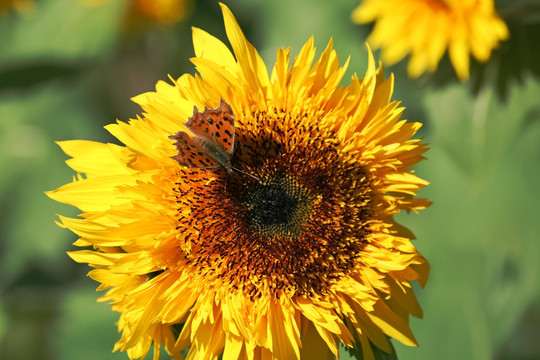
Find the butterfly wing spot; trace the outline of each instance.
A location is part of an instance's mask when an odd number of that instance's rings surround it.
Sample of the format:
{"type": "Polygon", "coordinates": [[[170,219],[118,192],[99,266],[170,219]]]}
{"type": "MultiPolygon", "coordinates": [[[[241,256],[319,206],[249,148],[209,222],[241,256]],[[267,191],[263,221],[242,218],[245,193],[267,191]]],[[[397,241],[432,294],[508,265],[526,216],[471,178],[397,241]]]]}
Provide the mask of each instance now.
{"type": "Polygon", "coordinates": [[[212,135],[211,129],[206,122],[204,113],[199,112],[195,106],[194,111],[192,116],[188,120],[185,124],[188,129],[196,135],[206,137],[211,137],[212,135]]]}
{"type": "Polygon", "coordinates": [[[224,152],[232,155],[234,149],[232,145],[234,141],[234,131],[235,127],[234,114],[231,106],[221,99],[220,104],[217,108],[210,108],[206,107],[202,113],[195,107],[193,114],[188,120],[185,125],[193,134],[215,144],[224,152]]]}
{"type": "MultiPolygon", "coordinates": [[[[232,146],[233,136],[229,130],[228,129],[223,132],[224,134],[223,140],[222,141],[229,146],[232,146]]],[[[234,152],[234,149],[233,150],[234,152]]]]}

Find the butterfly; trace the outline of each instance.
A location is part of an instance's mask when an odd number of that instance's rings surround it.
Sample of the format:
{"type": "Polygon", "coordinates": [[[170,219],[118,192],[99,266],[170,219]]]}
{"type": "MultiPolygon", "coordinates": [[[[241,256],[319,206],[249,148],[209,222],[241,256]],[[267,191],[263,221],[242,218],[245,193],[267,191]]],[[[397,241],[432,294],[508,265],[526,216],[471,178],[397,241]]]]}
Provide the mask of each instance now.
{"type": "Polygon", "coordinates": [[[244,172],[232,166],[231,159],[235,149],[235,119],[233,111],[230,105],[221,99],[219,106],[216,108],[210,108],[206,107],[202,113],[195,107],[192,115],[184,125],[192,133],[192,137],[182,130],[173,135],[169,136],[169,138],[176,141],[174,145],[178,151],[178,154],[172,157],[181,165],[190,168],[208,169],[222,166],[227,170],[227,179],[229,175],[234,170],[252,177],[258,180],[258,178],[250,174],[244,172]]]}

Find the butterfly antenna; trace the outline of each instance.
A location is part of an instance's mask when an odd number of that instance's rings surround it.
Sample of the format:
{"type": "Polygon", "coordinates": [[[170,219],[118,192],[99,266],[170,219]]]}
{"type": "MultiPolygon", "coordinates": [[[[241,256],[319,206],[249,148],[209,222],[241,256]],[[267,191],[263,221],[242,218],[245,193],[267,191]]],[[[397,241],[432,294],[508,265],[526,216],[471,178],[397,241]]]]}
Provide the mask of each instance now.
{"type": "Polygon", "coordinates": [[[229,171],[226,171],[226,178],[224,186],[224,190],[226,193],[226,188],[228,180],[229,175],[229,171]]]}
{"type": "Polygon", "coordinates": [[[233,167],[232,168],[232,169],[246,175],[251,177],[258,181],[259,181],[261,180],[257,177],[253,175],[243,171],[237,168],[233,167]]]}

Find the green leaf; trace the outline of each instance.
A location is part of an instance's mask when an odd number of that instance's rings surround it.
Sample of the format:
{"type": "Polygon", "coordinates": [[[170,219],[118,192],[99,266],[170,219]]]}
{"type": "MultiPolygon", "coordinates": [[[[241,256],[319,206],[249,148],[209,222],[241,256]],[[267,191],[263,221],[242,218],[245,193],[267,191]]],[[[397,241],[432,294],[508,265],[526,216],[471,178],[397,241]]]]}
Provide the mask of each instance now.
{"type": "Polygon", "coordinates": [[[429,120],[427,138],[432,150],[426,153],[427,160],[416,166],[417,173],[432,183],[420,194],[435,202],[433,206],[417,215],[400,214],[396,219],[411,229],[417,237],[414,245],[432,264],[431,279],[425,289],[416,291],[424,310],[425,319],[411,319],[411,325],[419,344],[419,348],[411,348],[395,343],[401,359],[492,359],[538,296],[539,290],[540,265],[537,259],[540,252],[538,212],[539,187],[540,121],[538,110],[538,96],[540,84],[529,78],[523,85],[513,88],[506,102],[500,102],[492,89],[486,89],[476,99],[468,92],[466,84],[438,90],[424,96],[429,120]]]}
{"type": "Polygon", "coordinates": [[[500,102],[491,88],[484,88],[477,97],[473,97],[469,92],[466,84],[458,84],[442,89],[429,92],[424,98],[428,116],[430,120],[428,124],[432,131],[431,142],[436,143],[442,146],[463,172],[479,178],[489,176],[491,170],[509,150],[519,142],[526,124],[537,121],[540,107],[538,103],[538,94],[540,90],[540,83],[529,80],[520,86],[513,89],[507,102],[500,102]]]}
{"type": "MultiPolygon", "coordinates": [[[[345,348],[340,342],[339,352],[340,360],[362,360],[364,359],[361,348],[345,348]]],[[[390,342],[393,352],[389,354],[373,345],[374,344],[370,342],[372,352],[375,360],[398,360],[397,354],[393,346],[391,340],[390,342]]]]}

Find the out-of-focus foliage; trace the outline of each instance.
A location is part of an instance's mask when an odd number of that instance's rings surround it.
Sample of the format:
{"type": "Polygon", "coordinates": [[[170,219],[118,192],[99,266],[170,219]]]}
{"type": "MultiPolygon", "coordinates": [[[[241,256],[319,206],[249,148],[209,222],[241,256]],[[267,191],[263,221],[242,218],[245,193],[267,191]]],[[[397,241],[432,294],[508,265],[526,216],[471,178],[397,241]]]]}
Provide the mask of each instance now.
{"type": "MultiPolygon", "coordinates": [[[[129,1],[109,1],[99,7],[88,7],[80,0],[40,0],[29,13],[0,13],[0,296],[0,359],[127,359],[124,353],[110,353],[118,337],[114,324],[117,318],[107,305],[96,302],[95,283],[86,277],[87,268],[74,263],[65,255],[75,237],[55,224],[55,213],[76,215],[76,211],[48,199],[42,192],[63,185],[74,175],[63,162],[66,158],[53,141],[72,139],[113,141],[101,127],[118,119],[126,120],[140,112],[128,98],[152,89],[158,80],[194,71],[188,60],[192,55],[190,26],[198,26],[225,40],[218,1],[194,1],[191,17],[171,26],[153,24],[134,32],[125,28],[123,20],[129,1]]],[[[539,49],[540,9],[536,1],[503,1],[499,12],[509,26],[512,38],[493,53],[490,63],[473,65],[471,82],[457,83],[448,61],[440,63],[438,73],[410,80],[402,63],[388,69],[395,74],[395,99],[403,100],[406,119],[424,122],[423,135],[432,148],[416,172],[433,183],[422,193],[435,204],[420,215],[399,217],[417,236],[416,245],[433,266],[427,289],[416,291],[424,310],[425,318],[411,323],[421,347],[412,349],[395,343],[399,359],[540,359],[537,340],[540,336],[540,252],[538,211],[540,167],[540,56],[539,49]]],[[[365,72],[365,42],[370,26],[354,26],[349,17],[358,0],[321,1],[282,1],[237,0],[227,2],[268,65],[274,63],[277,46],[291,47],[294,54],[311,34],[321,51],[331,37],[342,62],[351,54],[348,76],[365,72]]],[[[343,350],[343,359],[353,359],[356,353],[343,350]]]]}
{"type": "Polygon", "coordinates": [[[479,88],[487,80],[495,81],[495,87],[500,98],[505,100],[512,86],[517,83],[521,83],[532,75],[540,78],[540,47],[536,45],[540,43],[540,2],[536,1],[528,2],[522,0],[518,1],[508,1],[501,5],[501,10],[506,19],[512,39],[501,44],[499,51],[493,54],[492,60],[486,64],[475,64],[474,72],[478,75],[474,87],[479,88]]]}

